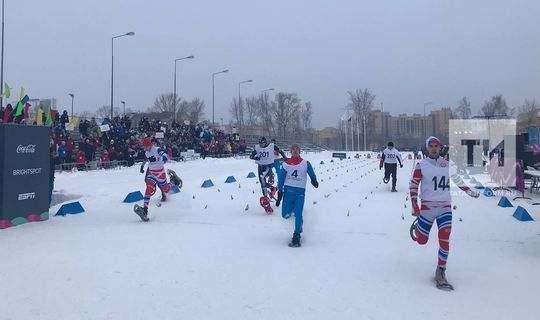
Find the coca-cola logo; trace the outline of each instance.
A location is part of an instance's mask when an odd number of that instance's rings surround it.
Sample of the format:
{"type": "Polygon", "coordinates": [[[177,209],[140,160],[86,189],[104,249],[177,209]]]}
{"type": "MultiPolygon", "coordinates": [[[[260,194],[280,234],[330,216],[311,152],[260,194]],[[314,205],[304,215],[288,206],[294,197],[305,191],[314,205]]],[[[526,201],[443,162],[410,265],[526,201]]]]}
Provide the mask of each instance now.
{"type": "Polygon", "coordinates": [[[16,150],[17,153],[35,153],[36,147],[36,145],[32,144],[31,144],[24,146],[19,144],[16,150]]]}

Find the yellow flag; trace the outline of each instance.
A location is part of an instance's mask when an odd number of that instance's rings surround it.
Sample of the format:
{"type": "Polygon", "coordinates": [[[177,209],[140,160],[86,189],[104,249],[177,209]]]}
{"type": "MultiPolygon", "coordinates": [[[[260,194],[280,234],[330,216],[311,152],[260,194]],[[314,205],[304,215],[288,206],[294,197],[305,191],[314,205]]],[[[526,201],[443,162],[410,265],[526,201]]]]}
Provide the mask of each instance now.
{"type": "Polygon", "coordinates": [[[78,119],[78,117],[74,117],[74,119],[73,117],[69,123],[71,125],[76,126],[78,122],[79,117],[78,119]]]}
{"type": "Polygon", "coordinates": [[[42,125],[43,123],[42,119],[43,115],[43,111],[42,108],[38,108],[37,111],[37,117],[36,119],[37,125],[42,125]]]}
{"type": "Polygon", "coordinates": [[[21,101],[25,95],[25,90],[22,86],[21,88],[19,101],[21,101]]]}
{"type": "Polygon", "coordinates": [[[11,94],[10,88],[11,89],[7,83],[5,83],[4,86],[4,90],[3,95],[7,98],[8,98],[12,95],[11,94]]]}

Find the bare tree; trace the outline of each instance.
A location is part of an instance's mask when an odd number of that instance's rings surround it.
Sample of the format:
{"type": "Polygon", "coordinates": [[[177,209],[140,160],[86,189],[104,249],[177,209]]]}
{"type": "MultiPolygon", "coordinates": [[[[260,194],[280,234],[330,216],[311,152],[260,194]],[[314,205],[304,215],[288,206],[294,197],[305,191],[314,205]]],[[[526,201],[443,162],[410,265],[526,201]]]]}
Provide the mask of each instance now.
{"type": "Polygon", "coordinates": [[[181,98],[177,96],[176,99],[173,93],[168,93],[166,94],[160,94],[155,100],[152,106],[150,107],[148,111],[151,112],[174,112],[176,108],[177,113],[178,112],[181,99],[181,98]]]}
{"type": "Polygon", "coordinates": [[[246,115],[246,124],[249,126],[255,126],[259,123],[260,115],[261,117],[261,112],[260,103],[256,97],[250,97],[246,98],[245,108],[244,108],[246,115]]]}
{"type": "Polygon", "coordinates": [[[277,105],[269,100],[269,95],[266,91],[259,96],[258,101],[260,105],[260,112],[261,116],[260,117],[261,125],[268,135],[276,135],[274,121],[273,116],[275,113],[275,106],[277,105]]]}
{"type": "Polygon", "coordinates": [[[532,100],[525,100],[524,104],[518,108],[518,121],[526,126],[531,126],[535,124],[540,110],[540,106],[538,102],[534,99],[532,100]]]}
{"type": "Polygon", "coordinates": [[[369,91],[371,90],[367,89],[357,89],[353,92],[349,91],[349,102],[348,107],[353,111],[355,116],[359,119],[367,119],[373,107],[373,103],[376,96],[369,91]]]}
{"type": "Polygon", "coordinates": [[[198,98],[194,98],[196,99],[191,100],[188,104],[186,112],[189,116],[188,115],[189,120],[193,123],[198,123],[204,113],[204,101],[198,98]]]}
{"type": "Polygon", "coordinates": [[[481,110],[482,115],[487,117],[491,117],[500,115],[504,115],[511,116],[514,114],[514,110],[508,107],[504,98],[500,95],[493,96],[490,101],[485,101],[484,105],[481,110]]]}
{"type": "Polygon", "coordinates": [[[368,121],[370,120],[370,116],[374,101],[376,96],[369,91],[371,90],[367,89],[357,89],[353,92],[349,91],[349,101],[348,108],[353,111],[354,117],[362,123],[362,134],[364,142],[364,147],[368,148],[367,147],[367,127],[369,126],[368,121]]]}
{"type": "MultiPolygon", "coordinates": [[[[111,107],[107,105],[104,105],[102,106],[96,110],[95,114],[96,118],[102,119],[111,117],[110,116],[111,111],[111,107]]],[[[121,113],[119,108],[114,108],[113,111],[113,116],[115,117],[120,115],[121,113]]]]}
{"type": "Polygon", "coordinates": [[[301,119],[302,117],[303,130],[307,130],[311,128],[312,123],[312,118],[313,112],[312,107],[312,103],[308,101],[304,105],[303,109],[302,110],[301,119]]]}
{"type": "Polygon", "coordinates": [[[469,99],[465,96],[458,101],[458,106],[455,110],[454,114],[457,119],[467,119],[471,118],[472,111],[471,110],[471,105],[469,99]]]}
{"type": "Polygon", "coordinates": [[[244,123],[244,109],[243,104],[236,99],[237,98],[233,98],[233,100],[231,104],[231,108],[230,110],[232,117],[233,124],[240,128],[242,128],[244,123]]]}
{"type": "Polygon", "coordinates": [[[294,93],[287,93],[281,92],[276,95],[276,107],[274,111],[275,122],[277,129],[277,133],[279,137],[285,137],[289,133],[291,133],[295,131],[297,127],[296,126],[299,122],[300,98],[294,93]]]}

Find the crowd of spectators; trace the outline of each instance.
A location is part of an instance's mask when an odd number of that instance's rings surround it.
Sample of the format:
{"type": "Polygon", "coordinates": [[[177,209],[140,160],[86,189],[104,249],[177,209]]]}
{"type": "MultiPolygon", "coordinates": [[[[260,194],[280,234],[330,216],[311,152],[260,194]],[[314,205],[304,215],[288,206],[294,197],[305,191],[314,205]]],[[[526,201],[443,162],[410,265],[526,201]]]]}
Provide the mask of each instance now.
{"type": "MultiPolygon", "coordinates": [[[[134,125],[129,116],[115,117],[111,121],[108,117],[100,121],[95,118],[75,120],[77,123],[70,122],[70,118],[66,110],[61,113],[52,108],[50,124],[51,128],[50,150],[54,157],[57,164],[75,164],[80,169],[84,169],[89,162],[94,161],[105,163],[120,161],[130,166],[144,158],[144,152],[141,142],[144,137],[154,137],[155,144],[165,149],[171,159],[181,159],[181,153],[190,150],[200,154],[202,158],[209,156],[227,156],[246,152],[246,142],[237,134],[225,134],[222,130],[213,129],[202,123],[196,124],[172,121],[171,123],[143,117],[134,125]],[[75,130],[79,134],[74,134],[75,130]]],[[[27,112],[21,120],[17,122],[10,105],[5,109],[0,109],[0,123],[30,123],[27,112]]],[[[43,117],[32,121],[33,125],[47,124],[45,112],[36,112],[36,116],[43,117]]]]}

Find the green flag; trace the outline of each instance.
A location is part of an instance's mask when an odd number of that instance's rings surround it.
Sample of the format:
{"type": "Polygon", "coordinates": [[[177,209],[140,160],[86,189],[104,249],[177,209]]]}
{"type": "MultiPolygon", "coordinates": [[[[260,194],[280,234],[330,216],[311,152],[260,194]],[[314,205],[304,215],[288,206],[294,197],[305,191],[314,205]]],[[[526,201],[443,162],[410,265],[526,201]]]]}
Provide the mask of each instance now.
{"type": "Polygon", "coordinates": [[[24,107],[23,109],[24,106],[22,102],[23,101],[19,101],[17,105],[15,115],[16,117],[22,115],[23,111],[24,107]]]}
{"type": "Polygon", "coordinates": [[[47,113],[46,121],[46,125],[49,126],[52,124],[52,119],[51,106],[50,106],[47,113]]]}
{"type": "Polygon", "coordinates": [[[27,102],[28,102],[29,98],[27,95],[24,95],[18,103],[16,108],[15,111],[15,116],[19,116],[23,114],[24,107],[27,102]]]}

